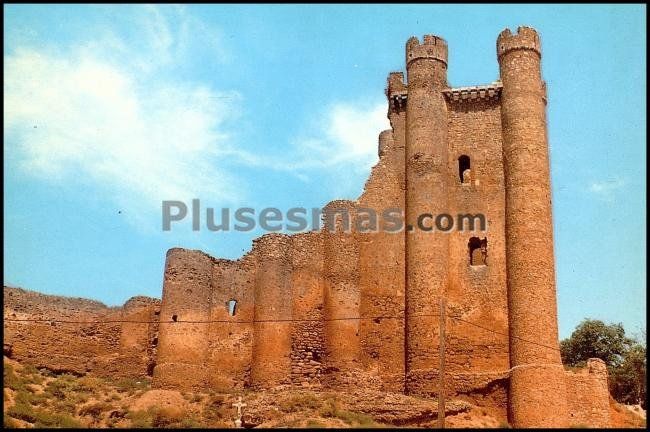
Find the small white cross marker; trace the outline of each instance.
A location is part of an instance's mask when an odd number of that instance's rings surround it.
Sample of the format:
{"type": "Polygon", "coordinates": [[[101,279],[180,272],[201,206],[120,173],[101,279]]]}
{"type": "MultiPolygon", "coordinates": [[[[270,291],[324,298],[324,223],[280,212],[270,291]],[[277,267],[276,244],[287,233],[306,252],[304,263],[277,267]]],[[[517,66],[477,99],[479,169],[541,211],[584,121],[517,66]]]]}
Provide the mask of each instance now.
{"type": "Polygon", "coordinates": [[[237,408],[237,414],[238,418],[235,421],[236,426],[239,427],[241,426],[242,410],[242,408],[247,406],[247,404],[242,402],[242,398],[240,395],[237,402],[232,404],[232,406],[237,408]]]}

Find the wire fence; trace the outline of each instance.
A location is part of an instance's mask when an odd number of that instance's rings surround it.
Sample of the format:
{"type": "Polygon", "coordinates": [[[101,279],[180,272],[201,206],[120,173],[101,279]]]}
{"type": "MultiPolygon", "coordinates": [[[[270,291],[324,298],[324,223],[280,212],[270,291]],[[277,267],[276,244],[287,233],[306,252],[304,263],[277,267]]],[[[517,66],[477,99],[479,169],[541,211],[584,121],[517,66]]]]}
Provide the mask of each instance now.
{"type": "MultiPolygon", "coordinates": [[[[201,320],[126,320],[119,319],[111,320],[92,320],[84,321],[55,319],[17,318],[4,318],[4,321],[11,322],[35,322],[63,324],[119,324],[123,323],[130,324],[208,324],[214,323],[235,324],[276,323],[311,322],[353,321],[372,320],[404,320],[406,316],[395,316],[381,316],[361,317],[318,318],[308,318],[300,319],[296,318],[278,319],[265,319],[241,320],[223,319],[201,320]]],[[[446,314],[446,317],[481,329],[502,336],[512,338],[528,343],[556,351],[561,351],[556,347],[554,347],[513,335],[495,330],[485,326],[475,323],[452,314],[446,314]]],[[[439,317],[442,315],[433,313],[435,314],[412,314],[407,316],[406,319],[425,317],[439,317]]]]}

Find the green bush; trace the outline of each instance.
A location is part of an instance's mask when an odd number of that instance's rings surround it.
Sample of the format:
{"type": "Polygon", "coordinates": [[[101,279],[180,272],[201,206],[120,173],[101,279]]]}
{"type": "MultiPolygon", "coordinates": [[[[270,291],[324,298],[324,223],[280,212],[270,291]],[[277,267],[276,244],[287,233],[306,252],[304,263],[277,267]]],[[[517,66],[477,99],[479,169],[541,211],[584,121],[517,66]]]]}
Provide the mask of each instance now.
{"type": "Polygon", "coordinates": [[[38,420],[35,412],[31,405],[21,402],[16,401],[14,405],[7,410],[6,414],[16,419],[22,420],[30,423],[34,423],[38,420]]]}
{"type": "Polygon", "coordinates": [[[126,417],[131,421],[131,427],[136,428],[152,428],[153,417],[148,411],[142,410],[135,411],[129,411],[126,417]]]}
{"type": "Polygon", "coordinates": [[[15,405],[8,409],[6,414],[11,417],[31,423],[33,423],[35,428],[52,427],[65,428],[75,428],[83,426],[80,423],[70,416],[64,414],[54,413],[44,410],[35,409],[23,402],[17,402],[15,405]]]}
{"type": "Polygon", "coordinates": [[[322,404],[318,398],[313,395],[309,394],[297,394],[292,396],[280,406],[281,410],[285,412],[294,412],[307,409],[316,409],[321,408],[322,404]]]}
{"type": "Polygon", "coordinates": [[[3,378],[3,386],[10,389],[18,391],[25,390],[25,386],[26,382],[23,378],[18,376],[15,372],[13,366],[7,363],[4,363],[3,378]]]}
{"type": "Polygon", "coordinates": [[[560,345],[562,360],[564,364],[570,367],[583,367],[589,358],[599,358],[606,362],[609,375],[609,388],[612,395],[618,402],[629,404],[640,404],[645,409],[646,393],[646,351],[645,334],[642,334],[641,341],[627,337],[622,324],[606,324],[598,320],[585,319],[576,328],[569,338],[562,340],[560,345]]]}
{"type": "Polygon", "coordinates": [[[377,424],[372,417],[366,414],[349,411],[340,408],[339,402],[332,398],[325,399],[324,407],[319,411],[321,416],[341,419],[347,424],[358,427],[372,427],[377,426],[377,424]]]}
{"type": "Polygon", "coordinates": [[[203,425],[190,415],[183,410],[176,408],[166,408],[152,407],[146,410],[131,411],[127,414],[127,418],[131,421],[131,426],[137,428],[192,428],[203,427],[203,425]]]}
{"type": "Polygon", "coordinates": [[[45,411],[40,411],[37,415],[37,420],[34,424],[34,428],[43,428],[47,427],[52,428],[80,428],[84,426],[73,418],[68,415],[57,413],[52,413],[45,411]]]}
{"type": "Polygon", "coordinates": [[[140,378],[136,379],[132,378],[123,378],[114,383],[117,393],[127,393],[130,395],[134,394],[137,390],[146,390],[150,389],[150,382],[148,379],[140,378]]]}
{"type": "Polygon", "coordinates": [[[42,394],[35,394],[30,392],[26,390],[20,390],[15,393],[14,397],[15,403],[19,404],[30,405],[47,405],[47,399],[46,395],[42,394]]]}
{"type": "Polygon", "coordinates": [[[97,402],[82,406],[79,410],[79,416],[90,416],[96,419],[101,418],[102,413],[108,411],[113,410],[115,406],[102,402],[97,402]]]}

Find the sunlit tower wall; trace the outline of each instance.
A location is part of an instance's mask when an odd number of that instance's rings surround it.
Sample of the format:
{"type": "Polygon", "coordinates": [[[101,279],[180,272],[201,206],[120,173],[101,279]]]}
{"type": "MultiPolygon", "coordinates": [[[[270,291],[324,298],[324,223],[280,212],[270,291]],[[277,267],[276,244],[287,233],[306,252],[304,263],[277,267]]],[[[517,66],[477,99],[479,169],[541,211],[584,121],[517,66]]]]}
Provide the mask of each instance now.
{"type": "Polygon", "coordinates": [[[546,106],[545,87],[541,75],[541,44],[536,30],[521,26],[514,35],[507,28],[497,38],[497,53],[503,87],[501,101],[506,203],[505,213],[507,278],[510,334],[510,422],[517,427],[558,427],[568,424],[565,379],[559,351],[553,241],[549,156],[546,127],[546,106]]]}
{"type": "Polygon", "coordinates": [[[254,338],[252,352],[251,379],[251,385],[256,388],[270,388],[291,382],[291,357],[292,301],[291,278],[292,274],[291,257],[291,239],[287,234],[269,233],[253,241],[257,263],[254,286],[254,338]]]}
{"type": "Polygon", "coordinates": [[[186,389],[204,389],[207,378],[205,364],[207,355],[208,325],[210,306],[210,297],[212,289],[212,276],[213,262],[211,257],[201,251],[172,248],[167,252],[160,317],[159,340],[156,365],[154,369],[153,384],[158,387],[168,387],[186,389]]]}
{"type": "Polygon", "coordinates": [[[406,274],[405,307],[406,370],[405,389],[410,394],[437,395],[439,354],[438,316],[431,316],[439,313],[439,297],[445,294],[447,277],[448,235],[440,232],[426,232],[418,229],[408,230],[408,226],[417,227],[417,219],[420,214],[429,213],[433,215],[447,213],[447,106],[443,92],[447,87],[447,64],[448,52],[446,40],[436,36],[425,35],[422,43],[415,37],[410,38],[406,45],[406,61],[408,98],[406,106],[406,133],[405,154],[406,176],[406,274]]]}
{"type": "Polygon", "coordinates": [[[323,229],[324,239],[323,269],[324,275],[325,340],[327,368],[330,372],[329,385],[340,387],[357,385],[354,372],[361,369],[361,363],[359,325],[359,313],[360,299],[358,266],[359,252],[355,229],[356,205],[354,201],[336,200],[327,204],[323,209],[324,225],[323,229]]]}

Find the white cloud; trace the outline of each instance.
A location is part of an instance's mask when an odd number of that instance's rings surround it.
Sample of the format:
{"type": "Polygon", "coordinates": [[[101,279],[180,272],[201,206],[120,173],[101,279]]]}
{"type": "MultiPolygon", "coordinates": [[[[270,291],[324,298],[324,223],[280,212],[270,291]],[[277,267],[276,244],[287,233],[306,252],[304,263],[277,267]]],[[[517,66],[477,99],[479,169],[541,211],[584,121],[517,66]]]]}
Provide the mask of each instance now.
{"type": "Polygon", "coordinates": [[[612,201],[615,195],[616,191],[622,189],[626,184],[626,180],[619,177],[611,179],[605,180],[592,182],[589,186],[589,191],[595,194],[605,201],[612,201]]]}
{"type": "Polygon", "coordinates": [[[221,42],[220,32],[189,14],[184,7],[166,7],[142,6],[133,15],[138,37],[128,39],[109,28],[96,29],[97,38],[71,47],[17,48],[5,56],[4,107],[6,152],[15,158],[24,172],[51,182],[83,182],[98,189],[98,195],[130,211],[125,212],[137,226],[157,229],[161,200],[168,199],[187,201],[196,197],[226,205],[245,202],[250,193],[245,180],[236,175],[237,165],[282,171],[305,182],[324,177],[337,179],[326,184],[340,194],[362,187],[364,178],[377,158],[377,136],[380,131],[389,127],[385,102],[332,104],[316,117],[307,130],[292,139],[281,154],[263,154],[234,140],[229,134],[229,124],[238,118],[242,97],[235,91],[216,90],[205,85],[183,81],[175,71],[186,66],[197,51],[218,62],[229,62],[229,55],[221,42]],[[359,185],[348,184],[359,179],[359,185]]]}
{"type": "Polygon", "coordinates": [[[188,200],[195,197],[208,197],[215,200],[227,201],[244,194],[242,182],[237,182],[215,162],[220,148],[228,137],[225,123],[236,118],[240,97],[235,91],[218,91],[205,86],[173,80],[169,81],[156,79],[155,73],[175,56],[169,52],[175,40],[168,23],[156,8],[148,7],[146,30],[151,49],[143,54],[130,52],[123,41],[115,36],[85,44],[63,54],[20,48],[5,57],[4,107],[6,147],[4,152],[17,150],[16,157],[24,171],[47,180],[88,181],[118,204],[132,210],[126,213],[151,226],[150,216],[159,212],[161,199],[188,200]],[[143,58],[151,59],[145,72],[137,63],[143,58]]]}
{"type": "Polygon", "coordinates": [[[293,172],[317,169],[350,168],[368,171],[377,160],[378,136],[381,131],[391,127],[386,115],[386,102],[368,104],[336,103],[326,109],[311,126],[310,131],[294,139],[285,155],[264,156],[239,149],[230,148],[227,152],[242,162],[252,166],[266,166],[273,169],[293,172]]]}

